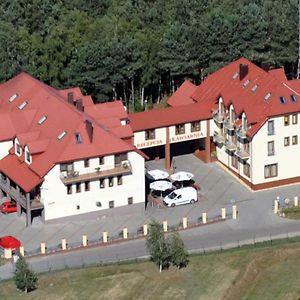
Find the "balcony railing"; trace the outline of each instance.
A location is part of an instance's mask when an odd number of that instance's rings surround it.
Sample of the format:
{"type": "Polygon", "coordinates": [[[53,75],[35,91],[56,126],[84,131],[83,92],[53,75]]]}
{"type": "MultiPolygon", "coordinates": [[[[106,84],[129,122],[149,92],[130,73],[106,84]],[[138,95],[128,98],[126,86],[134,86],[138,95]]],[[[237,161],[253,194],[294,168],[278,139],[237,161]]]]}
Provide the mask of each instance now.
{"type": "Polygon", "coordinates": [[[250,155],[250,153],[243,149],[239,148],[238,148],[235,154],[236,154],[236,157],[237,155],[240,159],[245,160],[249,159],[250,155]]]}
{"type": "Polygon", "coordinates": [[[235,143],[231,141],[227,140],[225,143],[225,146],[227,150],[232,152],[236,150],[237,150],[237,146],[236,143],[235,143]]]}
{"type": "Polygon", "coordinates": [[[225,136],[223,134],[216,132],[214,132],[213,139],[214,142],[220,144],[224,144],[225,142],[225,136]]]}
{"type": "Polygon", "coordinates": [[[212,115],[214,121],[218,123],[223,123],[224,119],[224,114],[220,114],[218,110],[217,110],[213,112],[212,115]]]}
{"type": "Polygon", "coordinates": [[[232,121],[231,121],[229,117],[228,119],[224,120],[224,126],[227,130],[232,131],[234,130],[234,126],[232,121]]]}
{"type": "Polygon", "coordinates": [[[117,165],[108,169],[102,170],[101,171],[101,167],[95,168],[93,172],[92,170],[85,172],[86,173],[76,171],[69,173],[62,173],[60,174],[60,178],[65,185],[76,183],[78,182],[91,181],[97,180],[103,178],[118,176],[123,175],[132,174],[132,169],[131,165],[129,161],[125,161],[118,165],[117,165]]]}

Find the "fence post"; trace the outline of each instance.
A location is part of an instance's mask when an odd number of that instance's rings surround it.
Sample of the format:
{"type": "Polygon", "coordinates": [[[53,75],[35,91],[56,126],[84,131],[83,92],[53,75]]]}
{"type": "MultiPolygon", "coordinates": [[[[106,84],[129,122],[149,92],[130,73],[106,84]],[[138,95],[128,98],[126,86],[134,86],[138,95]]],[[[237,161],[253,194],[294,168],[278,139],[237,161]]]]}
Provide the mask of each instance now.
{"type": "Polygon", "coordinates": [[[226,219],[226,208],[222,208],[221,211],[221,217],[222,219],[226,219]]]}
{"type": "Polygon", "coordinates": [[[4,258],[7,259],[11,259],[12,257],[12,249],[8,248],[4,248],[4,258]]]}
{"type": "Polygon", "coordinates": [[[202,223],[205,224],[207,223],[207,214],[208,213],[204,212],[202,214],[202,223]]]}
{"type": "Polygon", "coordinates": [[[104,231],[103,234],[103,243],[107,243],[108,241],[108,235],[106,231],[104,231]]]}
{"type": "Polygon", "coordinates": [[[128,229],[129,228],[125,227],[123,229],[123,239],[127,239],[128,237],[128,229]]]}
{"type": "Polygon", "coordinates": [[[82,246],[85,247],[86,247],[88,243],[87,239],[87,235],[83,235],[82,238],[82,246]]]}
{"type": "Polygon", "coordinates": [[[163,231],[166,232],[168,231],[168,224],[166,219],[164,222],[163,220],[163,231]]]}
{"type": "Polygon", "coordinates": [[[24,258],[25,251],[24,250],[24,246],[20,246],[19,250],[20,256],[21,254],[24,258]]]}
{"type": "Polygon", "coordinates": [[[46,246],[45,242],[41,242],[40,247],[41,254],[45,254],[46,252],[46,246]]]}
{"type": "Polygon", "coordinates": [[[232,207],[232,219],[235,219],[233,220],[237,219],[237,207],[238,206],[234,205],[232,207]]]}
{"type": "Polygon", "coordinates": [[[63,251],[64,249],[64,252],[67,248],[66,238],[65,240],[65,238],[61,240],[61,245],[63,251]]]}
{"type": "Polygon", "coordinates": [[[277,214],[278,212],[278,201],[276,200],[274,200],[274,206],[273,210],[274,214],[277,214]]]}
{"type": "Polygon", "coordinates": [[[182,222],[184,230],[185,229],[186,229],[188,225],[187,218],[188,217],[183,217],[182,222]]]}
{"type": "Polygon", "coordinates": [[[298,207],[298,196],[295,196],[294,199],[294,206],[297,207],[298,207]]]}
{"type": "Polygon", "coordinates": [[[143,226],[143,232],[144,236],[147,236],[148,232],[148,226],[149,225],[145,224],[143,226]]]}

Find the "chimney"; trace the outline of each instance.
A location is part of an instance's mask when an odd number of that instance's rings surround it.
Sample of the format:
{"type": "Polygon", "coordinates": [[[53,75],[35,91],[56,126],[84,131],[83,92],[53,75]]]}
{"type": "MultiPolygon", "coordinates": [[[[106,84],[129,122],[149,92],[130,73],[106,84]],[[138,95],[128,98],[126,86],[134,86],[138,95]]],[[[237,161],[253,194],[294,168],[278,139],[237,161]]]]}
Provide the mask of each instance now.
{"type": "Polygon", "coordinates": [[[67,96],[67,100],[69,104],[73,104],[74,96],[73,92],[68,92],[67,96]]]}
{"type": "Polygon", "coordinates": [[[82,101],[82,99],[78,99],[76,102],[76,108],[80,111],[84,111],[84,107],[82,101]]]}
{"type": "Polygon", "coordinates": [[[246,64],[240,64],[239,67],[239,76],[241,82],[247,75],[248,73],[248,65],[246,64]]]}
{"type": "Polygon", "coordinates": [[[93,141],[93,127],[92,123],[88,120],[85,120],[86,128],[89,139],[92,144],[93,141]]]}

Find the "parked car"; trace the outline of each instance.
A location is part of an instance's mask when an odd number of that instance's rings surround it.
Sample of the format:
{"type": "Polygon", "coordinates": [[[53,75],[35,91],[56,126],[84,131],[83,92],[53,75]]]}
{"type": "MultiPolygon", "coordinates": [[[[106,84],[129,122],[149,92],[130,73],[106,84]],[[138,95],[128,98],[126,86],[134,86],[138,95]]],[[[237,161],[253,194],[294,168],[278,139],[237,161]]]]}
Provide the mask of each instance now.
{"type": "Polygon", "coordinates": [[[6,249],[12,249],[12,251],[16,251],[20,248],[21,244],[21,242],[19,240],[12,236],[3,236],[5,237],[0,237],[0,252],[3,252],[5,248],[6,249]]]}
{"type": "Polygon", "coordinates": [[[8,201],[4,202],[4,203],[0,205],[0,212],[5,213],[12,213],[17,211],[17,209],[16,202],[14,201],[8,201]]]}
{"type": "Polygon", "coordinates": [[[177,189],[173,191],[165,197],[163,201],[165,205],[173,207],[176,205],[180,205],[190,203],[192,204],[198,201],[197,192],[195,188],[191,187],[184,187],[186,188],[177,189]]]}

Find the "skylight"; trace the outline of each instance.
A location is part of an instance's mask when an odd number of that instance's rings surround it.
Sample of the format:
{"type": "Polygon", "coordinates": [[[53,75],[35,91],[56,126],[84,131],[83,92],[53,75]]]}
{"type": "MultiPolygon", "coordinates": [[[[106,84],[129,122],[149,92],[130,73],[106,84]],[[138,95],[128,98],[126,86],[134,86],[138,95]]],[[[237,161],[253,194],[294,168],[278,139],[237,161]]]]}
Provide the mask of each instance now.
{"type": "Polygon", "coordinates": [[[13,94],[8,100],[10,103],[14,101],[18,96],[18,94],[13,94]]]}
{"type": "Polygon", "coordinates": [[[47,118],[47,116],[45,116],[41,117],[41,118],[38,122],[39,125],[43,124],[45,122],[47,118]]]}
{"type": "Polygon", "coordinates": [[[25,108],[25,107],[28,103],[29,102],[25,101],[19,106],[20,111],[21,110],[24,108],[25,108]]]}
{"type": "Polygon", "coordinates": [[[68,132],[64,131],[60,134],[59,135],[57,138],[58,140],[62,140],[67,133],[68,132]]]}
{"type": "Polygon", "coordinates": [[[281,104],[286,104],[286,100],[284,96],[280,96],[279,99],[281,104]]]}
{"type": "Polygon", "coordinates": [[[271,98],[271,93],[270,92],[266,94],[264,98],[264,100],[267,100],[265,101],[269,100],[270,96],[271,98]]]}
{"type": "Polygon", "coordinates": [[[258,86],[256,83],[251,89],[252,92],[255,92],[257,90],[258,86]]]}
{"type": "Polygon", "coordinates": [[[232,79],[236,79],[239,75],[239,73],[237,72],[233,74],[235,75],[232,76],[232,79]]]}
{"type": "Polygon", "coordinates": [[[294,104],[295,103],[297,102],[297,98],[296,95],[292,94],[293,95],[290,95],[291,100],[294,104]]]}
{"type": "Polygon", "coordinates": [[[75,133],[75,136],[76,144],[80,144],[84,142],[83,141],[80,133],[75,133]]]}
{"type": "Polygon", "coordinates": [[[250,81],[248,78],[243,84],[243,87],[247,87],[249,85],[250,81]]]}

